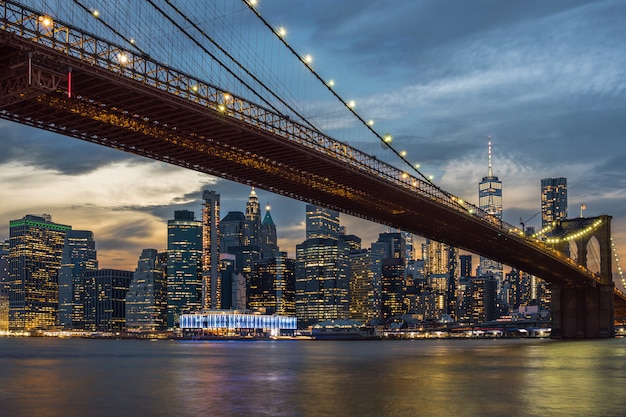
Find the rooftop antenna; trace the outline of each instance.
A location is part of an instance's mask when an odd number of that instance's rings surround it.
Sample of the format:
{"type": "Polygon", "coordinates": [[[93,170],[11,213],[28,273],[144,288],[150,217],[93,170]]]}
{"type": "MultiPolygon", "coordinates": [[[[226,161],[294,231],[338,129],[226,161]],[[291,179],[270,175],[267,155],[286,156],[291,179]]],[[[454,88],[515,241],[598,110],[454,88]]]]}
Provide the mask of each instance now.
{"type": "Polygon", "coordinates": [[[488,139],[488,177],[492,177],[493,176],[492,169],[492,146],[491,137],[489,134],[488,139]]]}

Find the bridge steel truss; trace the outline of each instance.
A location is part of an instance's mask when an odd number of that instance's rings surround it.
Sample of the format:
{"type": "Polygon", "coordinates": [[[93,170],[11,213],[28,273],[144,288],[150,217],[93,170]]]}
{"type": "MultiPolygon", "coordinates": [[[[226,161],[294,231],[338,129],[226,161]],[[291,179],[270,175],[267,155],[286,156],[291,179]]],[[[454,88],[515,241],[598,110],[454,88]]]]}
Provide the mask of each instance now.
{"type": "MultiPolygon", "coordinates": [[[[54,21],[43,14],[12,1],[0,2],[0,117],[9,120],[246,184],[299,200],[323,206],[435,240],[511,265],[559,286],[581,288],[602,286],[614,296],[614,308],[626,312],[626,297],[609,283],[543,242],[526,236],[518,228],[505,223],[435,186],[324,134],[189,75],[62,22],[54,21]]],[[[610,318],[586,327],[591,330],[585,334],[556,331],[561,337],[605,337],[613,335],[613,311],[610,318]]]]}

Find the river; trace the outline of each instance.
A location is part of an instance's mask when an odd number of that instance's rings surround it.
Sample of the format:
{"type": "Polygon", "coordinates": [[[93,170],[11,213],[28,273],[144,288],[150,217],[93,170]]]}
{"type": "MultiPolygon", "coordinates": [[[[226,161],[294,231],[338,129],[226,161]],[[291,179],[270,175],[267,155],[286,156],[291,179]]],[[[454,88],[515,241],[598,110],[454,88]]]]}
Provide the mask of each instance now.
{"type": "Polygon", "coordinates": [[[559,341],[544,339],[486,340],[304,341],[170,341],[33,338],[0,338],[0,416],[58,416],[302,416],[369,416],[373,417],[430,416],[626,416],[626,339],[559,341]]]}

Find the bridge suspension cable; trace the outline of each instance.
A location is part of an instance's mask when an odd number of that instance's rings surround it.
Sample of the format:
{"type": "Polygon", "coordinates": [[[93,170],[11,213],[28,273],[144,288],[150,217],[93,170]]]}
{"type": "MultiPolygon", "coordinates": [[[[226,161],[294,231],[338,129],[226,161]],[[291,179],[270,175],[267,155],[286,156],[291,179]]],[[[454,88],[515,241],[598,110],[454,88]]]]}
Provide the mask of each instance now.
{"type": "Polygon", "coordinates": [[[90,9],[86,6],[79,0],[72,0],[76,5],[88,14],[99,20],[99,22],[103,25],[109,30],[120,38],[126,43],[139,52],[143,55],[147,55],[145,51],[135,44],[135,41],[131,38],[126,37],[125,35],[121,33],[99,16],[99,12],[93,9],[90,9]]]}
{"type": "Polygon", "coordinates": [[[621,289],[626,292],[626,280],[625,280],[622,268],[620,264],[619,257],[612,237],[610,238],[611,244],[611,246],[614,257],[616,263],[617,271],[622,288],[621,289]]]}
{"type": "MultiPolygon", "coordinates": [[[[169,6],[198,32],[243,71],[271,95],[291,111],[303,122],[316,131],[321,132],[315,125],[291,106],[271,89],[216,41],[215,39],[210,36],[197,24],[169,0],[164,0],[169,6]]],[[[279,114],[283,114],[280,110],[273,106],[273,104],[264,98],[262,94],[244,80],[239,77],[220,60],[206,48],[198,42],[195,39],[190,33],[183,28],[151,0],[145,0],[150,4],[165,18],[178,28],[186,36],[227,71],[231,73],[237,80],[243,84],[266,104],[279,114]]]]}
{"type": "Polygon", "coordinates": [[[307,55],[302,55],[295,50],[286,40],[282,30],[271,25],[260,13],[255,7],[259,3],[255,0],[242,0],[248,7],[276,37],[311,73],[318,81],[322,83],[331,94],[367,129],[387,148],[388,148],[403,162],[410,167],[410,170],[414,172],[424,180],[434,185],[431,178],[425,175],[413,164],[407,160],[404,152],[396,150],[391,144],[391,136],[387,134],[380,135],[373,127],[373,123],[364,119],[361,115],[357,113],[354,107],[349,100],[346,100],[337,93],[332,82],[324,80],[320,75],[310,64],[310,59],[307,59],[307,55]]]}

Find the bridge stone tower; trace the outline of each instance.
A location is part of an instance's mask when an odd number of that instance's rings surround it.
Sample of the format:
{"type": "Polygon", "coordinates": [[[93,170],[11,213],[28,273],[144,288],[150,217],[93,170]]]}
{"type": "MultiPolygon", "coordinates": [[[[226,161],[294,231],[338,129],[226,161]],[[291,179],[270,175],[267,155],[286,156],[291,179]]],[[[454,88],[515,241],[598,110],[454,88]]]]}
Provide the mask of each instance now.
{"type": "Polygon", "coordinates": [[[551,303],[552,317],[552,338],[598,338],[614,336],[614,301],[612,273],[612,260],[610,224],[612,217],[607,215],[603,215],[598,217],[569,219],[558,221],[551,236],[568,236],[572,239],[561,239],[554,247],[561,252],[570,255],[575,255],[569,253],[571,240],[576,243],[577,265],[587,268],[589,250],[592,239],[596,238],[599,248],[599,274],[600,280],[597,284],[580,286],[552,284],[552,299],[551,303]]]}

